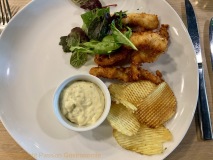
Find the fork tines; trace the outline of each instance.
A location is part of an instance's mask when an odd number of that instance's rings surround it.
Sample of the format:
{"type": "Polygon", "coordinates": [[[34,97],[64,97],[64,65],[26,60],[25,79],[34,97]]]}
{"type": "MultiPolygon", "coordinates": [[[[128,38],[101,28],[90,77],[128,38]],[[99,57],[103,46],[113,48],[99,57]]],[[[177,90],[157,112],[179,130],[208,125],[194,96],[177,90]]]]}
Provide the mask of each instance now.
{"type": "Polygon", "coordinates": [[[2,25],[6,25],[12,17],[12,16],[10,8],[8,1],[9,0],[0,0],[0,12],[1,10],[0,17],[0,24],[2,25]]]}

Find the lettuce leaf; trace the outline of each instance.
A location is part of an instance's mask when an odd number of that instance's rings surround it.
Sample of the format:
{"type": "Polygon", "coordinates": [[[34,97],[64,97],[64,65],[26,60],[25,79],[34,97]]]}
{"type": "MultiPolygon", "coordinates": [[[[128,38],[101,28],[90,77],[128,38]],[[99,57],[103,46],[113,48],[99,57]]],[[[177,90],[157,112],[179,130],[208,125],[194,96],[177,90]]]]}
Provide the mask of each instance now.
{"type": "Polygon", "coordinates": [[[84,28],[87,27],[85,28],[89,28],[90,25],[94,19],[98,17],[102,17],[107,14],[110,14],[110,12],[109,8],[102,8],[100,9],[95,9],[87,12],[81,15],[82,21],[83,19],[83,24],[84,28]]]}
{"type": "Polygon", "coordinates": [[[70,62],[70,63],[73,67],[78,68],[85,64],[87,61],[87,54],[86,54],[82,52],[75,52],[71,55],[70,62]]]}
{"type": "Polygon", "coordinates": [[[82,45],[78,46],[71,47],[71,49],[69,49],[73,52],[79,52],[91,54],[109,54],[114,51],[121,47],[121,44],[116,43],[114,37],[110,35],[109,35],[105,37],[104,37],[102,41],[101,42],[99,41],[92,40],[88,42],[83,43],[82,45]]]}
{"type": "Polygon", "coordinates": [[[128,27],[127,29],[129,30],[124,33],[124,34],[119,31],[113,23],[111,25],[112,34],[114,38],[116,43],[123,44],[131,47],[132,49],[137,50],[138,50],[135,46],[129,39],[130,38],[132,34],[132,30],[128,27]]]}

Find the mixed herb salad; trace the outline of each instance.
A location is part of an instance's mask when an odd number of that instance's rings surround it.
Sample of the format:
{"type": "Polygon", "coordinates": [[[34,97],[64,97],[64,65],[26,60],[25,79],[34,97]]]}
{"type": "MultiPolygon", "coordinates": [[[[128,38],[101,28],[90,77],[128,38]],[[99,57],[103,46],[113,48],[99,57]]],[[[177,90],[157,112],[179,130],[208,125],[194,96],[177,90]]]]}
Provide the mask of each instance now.
{"type": "Polygon", "coordinates": [[[134,45],[129,39],[132,34],[131,28],[127,27],[122,24],[122,18],[127,17],[126,11],[121,11],[110,14],[110,7],[102,7],[101,3],[97,0],[91,0],[93,1],[88,0],[84,1],[80,0],[74,0],[74,2],[78,4],[81,8],[86,9],[86,12],[81,15],[82,20],[83,24],[82,27],[76,27],[72,29],[70,33],[66,36],[62,36],[59,43],[62,47],[64,52],[71,52],[70,64],[74,67],[78,68],[85,64],[87,61],[88,54],[92,55],[99,54],[110,54],[124,45],[128,46],[135,50],[138,50],[134,45]]]}

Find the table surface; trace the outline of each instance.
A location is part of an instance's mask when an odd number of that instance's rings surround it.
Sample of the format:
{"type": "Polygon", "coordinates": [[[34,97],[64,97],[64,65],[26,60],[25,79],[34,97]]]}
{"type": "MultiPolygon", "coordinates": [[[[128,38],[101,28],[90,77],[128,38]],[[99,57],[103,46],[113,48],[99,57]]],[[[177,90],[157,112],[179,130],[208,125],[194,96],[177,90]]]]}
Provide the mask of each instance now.
{"type": "MultiPolygon", "coordinates": [[[[203,53],[203,63],[205,71],[205,75],[207,91],[210,108],[212,120],[213,122],[213,104],[212,100],[213,100],[212,94],[213,90],[213,84],[211,84],[213,77],[213,72],[211,66],[210,55],[208,30],[209,26],[210,18],[213,17],[213,0],[190,0],[193,6],[197,16],[201,42],[201,45],[203,53]]],[[[205,141],[200,138],[199,126],[198,121],[197,114],[195,114],[194,118],[187,133],[184,138],[180,144],[165,160],[205,160],[212,159],[213,155],[213,140],[205,141]]],[[[0,121],[0,159],[3,160],[35,160],[15,142],[4,127],[0,121]]],[[[186,16],[185,11],[184,0],[166,0],[176,11],[182,19],[186,25],[186,16]]],[[[17,11],[21,10],[26,4],[30,2],[30,0],[9,0],[10,5],[11,9],[13,15],[17,13],[17,11]]]]}

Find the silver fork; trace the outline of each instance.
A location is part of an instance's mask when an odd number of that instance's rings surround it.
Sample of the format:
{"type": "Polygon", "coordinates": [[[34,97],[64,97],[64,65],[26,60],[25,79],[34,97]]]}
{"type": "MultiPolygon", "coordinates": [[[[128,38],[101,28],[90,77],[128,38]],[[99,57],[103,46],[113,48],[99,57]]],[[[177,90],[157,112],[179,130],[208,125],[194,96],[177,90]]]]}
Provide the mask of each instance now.
{"type": "Polygon", "coordinates": [[[0,0],[0,13],[1,11],[0,16],[0,29],[4,29],[7,24],[12,17],[12,16],[9,3],[8,0],[0,0]]]}

